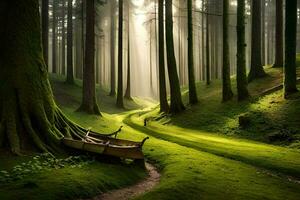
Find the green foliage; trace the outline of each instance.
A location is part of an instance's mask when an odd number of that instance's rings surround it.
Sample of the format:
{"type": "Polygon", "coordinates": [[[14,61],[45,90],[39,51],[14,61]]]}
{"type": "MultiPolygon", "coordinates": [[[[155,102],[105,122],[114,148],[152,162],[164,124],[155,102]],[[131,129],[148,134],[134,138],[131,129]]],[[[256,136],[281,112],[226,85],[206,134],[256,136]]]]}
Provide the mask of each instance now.
{"type": "Polygon", "coordinates": [[[82,168],[82,167],[91,163],[94,162],[94,159],[90,157],[84,156],[71,156],[67,158],[56,158],[51,155],[52,154],[47,153],[36,156],[34,156],[32,160],[27,162],[24,162],[19,165],[14,166],[12,170],[8,171],[4,170],[0,171],[0,184],[3,183],[9,183],[17,180],[21,180],[25,177],[39,173],[42,173],[46,171],[55,170],[61,169],[66,167],[75,168],[82,168]]]}

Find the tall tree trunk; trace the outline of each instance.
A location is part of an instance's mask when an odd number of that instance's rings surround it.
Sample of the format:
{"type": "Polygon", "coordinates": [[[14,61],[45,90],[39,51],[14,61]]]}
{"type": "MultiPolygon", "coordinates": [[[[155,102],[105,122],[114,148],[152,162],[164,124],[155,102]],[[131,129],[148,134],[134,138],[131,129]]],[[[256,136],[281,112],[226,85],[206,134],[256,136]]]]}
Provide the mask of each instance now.
{"type": "Polygon", "coordinates": [[[261,4],[260,0],[252,0],[252,18],[251,39],[251,63],[250,72],[248,77],[248,81],[250,82],[255,79],[264,77],[267,75],[266,74],[263,68],[262,61],[261,62],[262,57],[261,50],[262,52],[261,45],[261,34],[257,34],[257,33],[261,33],[261,4]]]}
{"type": "Polygon", "coordinates": [[[115,42],[116,38],[115,21],[115,0],[112,0],[111,3],[111,39],[110,53],[111,59],[110,57],[111,62],[111,66],[110,85],[111,86],[110,91],[110,96],[115,96],[116,94],[116,82],[115,77],[116,79],[115,70],[116,66],[115,65],[115,42]]]}
{"type": "Polygon", "coordinates": [[[286,12],[285,39],[285,43],[286,47],[285,50],[284,79],[284,95],[286,99],[289,95],[298,91],[297,89],[296,72],[296,44],[297,22],[297,0],[290,0],[286,1],[286,12]]]}
{"type": "Polygon", "coordinates": [[[55,0],[53,2],[53,12],[52,17],[53,15],[52,26],[52,73],[57,73],[57,42],[57,34],[56,36],[57,30],[56,31],[57,22],[57,18],[56,14],[57,10],[57,1],[55,0]]]}
{"type": "Polygon", "coordinates": [[[274,67],[283,67],[283,0],[276,0],[276,38],[275,36],[276,41],[275,58],[275,62],[273,66],[274,67]]]}
{"type": "Polygon", "coordinates": [[[44,59],[47,66],[48,66],[48,60],[49,42],[49,0],[43,0],[42,3],[42,35],[43,53],[44,59]]]}
{"type": "Polygon", "coordinates": [[[206,84],[209,85],[210,85],[211,78],[210,63],[210,37],[209,32],[210,34],[209,25],[210,27],[209,22],[209,16],[208,12],[209,12],[208,5],[208,3],[209,5],[208,0],[207,0],[206,7],[206,84]]]}
{"type": "Polygon", "coordinates": [[[158,10],[159,34],[159,87],[160,107],[160,112],[167,112],[169,111],[169,107],[167,99],[166,83],[165,66],[165,51],[164,26],[164,0],[159,0],[158,3],[158,10]]]}
{"type": "Polygon", "coordinates": [[[237,3],[238,3],[237,8],[237,82],[238,100],[240,101],[245,99],[249,97],[249,93],[247,87],[248,83],[247,82],[246,67],[245,50],[246,46],[245,39],[245,0],[238,0],[237,3]]]}
{"type": "Polygon", "coordinates": [[[1,5],[5,7],[2,21],[0,16],[1,25],[6,28],[0,30],[0,96],[0,148],[5,147],[17,154],[25,153],[29,150],[39,150],[45,152],[56,152],[60,150],[61,140],[64,136],[77,138],[81,134],[78,127],[67,119],[55,104],[48,77],[47,68],[42,55],[41,33],[39,11],[39,0],[33,0],[22,1],[14,0],[9,0],[4,5],[1,1],[1,5]],[[11,79],[11,77],[16,77],[16,79],[11,79]]]}
{"type": "Polygon", "coordinates": [[[130,53],[130,0],[128,0],[128,20],[127,27],[128,25],[127,29],[128,33],[127,50],[128,51],[127,54],[127,85],[125,93],[125,95],[124,97],[129,100],[132,100],[131,93],[131,62],[130,58],[131,60],[130,53]]]}
{"type": "Polygon", "coordinates": [[[223,3],[223,65],[222,76],[223,86],[222,90],[223,98],[223,102],[225,102],[232,99],[233,95],[232,89],[231,88],[230,69],[229,50],[228,28],[229,24],[228,16],[229,12],[229,0],[224,0],[223,3]]]}
{"type": "Polygon", "coordinates": [[[171,98],[170,113],[177,113],[182,112],[185,108],[182,102],[181,95],[179,80],[178,75],[174,50],[173,31],[173,15],[172,0],[167,0],[166,3],[166,25],[165,23],[166,29],[166,36],[167,56],[168,67],[170,86],[170,90],[171,88],[170,94],[171,98]]]}
{"type": "Polygon", "coordinates": [[[205,49],[205,22],[204,17],[205,19],[205,13],[204,6],[202,6],[201,22],[201,28],[202,42],[201,40],[202,46],[202,75],[201,79],[204,80],[205,80],[205,60],[206,62],[205,56],[205,52],[206,54],[205,49]]]}
{"type": "Polygon", "coordinates": [[[74,82],[73,63],[73,6],[72,4],[73,0],[68,0],[68,6],[67,31],[67,78],[66,82],[69,84],[73,84],[74,82]]]}
{"type": "Polygon", "coordinates": [[[262,34],[261,32],[262,36],[262,65],[265,66],[266,64],[266,60],[265,49],[266,51],[265,46],[266,48],[265,41],[265,22],[266,24],[265,15],[265,4],[266,4],[265,0],[261,0],[262,12],[261,11],[262,23],[262,34]]]}
{"type": "Polygon", "coordinates": [[[83,94],[82,103],[79,109],[79,111],[88,112],[86,113],[101,115],[101,114],[97,103],[95,85],[96,87],[95,80],[95,0],[90,0],[86,1],[86,37],[85,60],[85,64],[83,70],[83,94]]]}
{"type": "Polygon", "coordinates": [[[194,65],[194,60],[193,41],[193,5],[192,0],[187,0],[188,16],[188,68],[189,86],[189,100],[190,104],[194,104],[198,102],[198,100],[195,82],[194,65]]]}
{"type": "Polygon", "coordinates": [[[62,28],[61,39],[62,37],[61,48],[62,52],[61,56],[62,56],[61,62],[62,66],[61,67],[62,75],[66,75],[65,74],[66,69],[65,71],[66,62],[64,61],[66,61],[65,57],[66,59],[65,51],[66,47],[65,40],[66,42],[65,34],[66,30],[65,32],[65,9],[66,1],[64,0],[62,0],[62,28]]]}
{"type": "Polygon", "coordinates": [[[123,93],[123,0],[119,0],[119,24],[118,45],[118,82],[117,97],[117,101],[116,103],[117,107],[122,108],[124,108],[123,93]]]}

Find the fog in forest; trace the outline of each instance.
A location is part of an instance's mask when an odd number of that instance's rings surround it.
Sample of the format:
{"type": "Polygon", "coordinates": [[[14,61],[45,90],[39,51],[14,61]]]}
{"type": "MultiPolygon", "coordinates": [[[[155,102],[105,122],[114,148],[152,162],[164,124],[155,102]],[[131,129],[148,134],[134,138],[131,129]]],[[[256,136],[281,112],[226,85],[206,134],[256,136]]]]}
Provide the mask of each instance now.
{"type": "MultiPolygon", "coordinates": [[[[123,31],[123,70],[124,92],[126,88],[127,78],[127,67],[129,62],[131,68],[131,96],[148,97],[158,100],[158,7],[157,0],[129,0],[124,2],[123,31]],[[128,52],[130,52],[130,58],[128,63],[128,52]]],[[[220,79],[222,72],[222,0],[195,0],[193,5],[194,47],[194,64],[196,81],[207,79],[206,72],[208,64],[210,71],[210,79],[220,79]]],[[[118,1],[108,0],[98,0],[96,3],[96,22],[95,29],[96,33],[95,52],[96,82],[103,88],[109,90],[111,79],[111,68],[112,58],[115,58],[115,66],[117,69],[118,37],[118,1]],[[112,55],[111,48],[114,48],[115,55],[112,55]]],[[[66,58],[67,0],[56,1],[55,16],[55,20],[53,20],[53,2],[50,0],[49,13],[50,22],[49,27],[49,71],[53,73],[53,60],[56,60],[57,69],[59,74],[66,74],[66,58]],[[53,29],[54,25],[56,32],[56,44],[53,45],[53,29]],[[56,54],[56,59],[53,59],[53,52],[56,54]],[[56,50],[52,51],[55,45],[56,50]]],[[[174,42],[176,59],[180,83],[183,86],[188,84],[187,51],[187,10],[185,0],[174,0],[173,4],[174,42]]],[[[73,1],[73,48],[74,76],[80,80],[82,77],[83,57],[85,38],[85,21],[86,12],[84,8],[85,4],[80,1],[73,1]]],[[[262,33],[263,65],[270,65],[274,62],[275,48],[275,0],[266,0],[264,6],[262,6],[262,33]]],[[[231,74],[234,75],[236,71],[236,8],[237,4],[236,0],[230,0],[229,25],[230,61],[230,66],[231,74]]],[[[246,0],[246,55],[247,69],[250,65],[251,47],[251,8],[249,0],[246,0]]],[[[115,75],[117,78],[117,70],[115,75]]]]}

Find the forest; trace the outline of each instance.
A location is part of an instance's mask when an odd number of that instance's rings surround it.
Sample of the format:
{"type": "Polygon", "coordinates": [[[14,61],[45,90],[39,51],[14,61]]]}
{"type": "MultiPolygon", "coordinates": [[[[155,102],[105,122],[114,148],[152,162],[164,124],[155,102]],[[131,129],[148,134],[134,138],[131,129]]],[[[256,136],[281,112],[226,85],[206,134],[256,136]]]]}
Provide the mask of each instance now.
{"type": "Polygon", "coordinates": [[[300,200],[300,1],[296,0],[21,0],[0,0],[0,200],[62,200],[66,199],[103,200],[200,200],[204,199],[225,200],[237,199],[246,200],[300,200]]]}

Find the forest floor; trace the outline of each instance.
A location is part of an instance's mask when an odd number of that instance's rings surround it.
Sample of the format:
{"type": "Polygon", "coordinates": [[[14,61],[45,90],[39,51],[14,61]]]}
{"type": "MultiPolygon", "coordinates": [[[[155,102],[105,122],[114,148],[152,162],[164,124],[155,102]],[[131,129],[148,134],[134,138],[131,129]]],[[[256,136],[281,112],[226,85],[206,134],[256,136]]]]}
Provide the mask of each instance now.
{"type": "MultiPolygon", "coordinates": [[[[221,104],[220,81],[214,81],[209,87],[199,82],[198,87],[200,103],[192,107],[188,106],[186,111],[182,114],[177,116],[160,116],[157,111],[157,103],[134,98],[135,102],[126,102],[128,110],[119,110],[114,108],[114,99],[101,90],[98,91],[100,106],[104,114],[102,118],[75,112],[81,100],[80,83],[75,86],[64,85],[61,77],[52,77],[55,97],[64,112],[74,121],[86,127],[91,127],[95,130],[103,132],[111,132],[121,125],[125,126],[119,137],[139,141],[146,136],[150,136],[150,140],[145,143],[144,150],[147,160],[158,168],[161,174],[160,183],[150,191],[143,194],[135,199],[284,199],[300,199],[300,153],[298,139],[300,103],[299,96],[295,95],[293,99],[288,101],[283,100],[280,91],[262,97],[258,96],[261,92],[281,82],[281,71],[276,69],[267,69],[270,76],[254,82],[249,85],[252,96],[251,100],[239,103],[235,100],[225,104],[221,104]],[[239,128],[238,119],[239,115],[246,115],[249,119],[249,127],[239,128]],[[147,127],[143,125],[146,118],[148,122],[147,127]]],[[[147,175],[144,171],[130,164],[99,162],[93,162],[82,167],[68,167],[61,169],[41,172],[13,183],[4,184],[0,189],[0,199],[75,199],[96,196],[107,191],[120,188],[137,183],[147,175]]],[[[31,158],[10,159],[5,153],[0,153],[1,170],[9,170],[18,163],[30,162],[31,158]]],[[[187,103],[187,90],[183,89],[184,102],[187,103]]]]}

